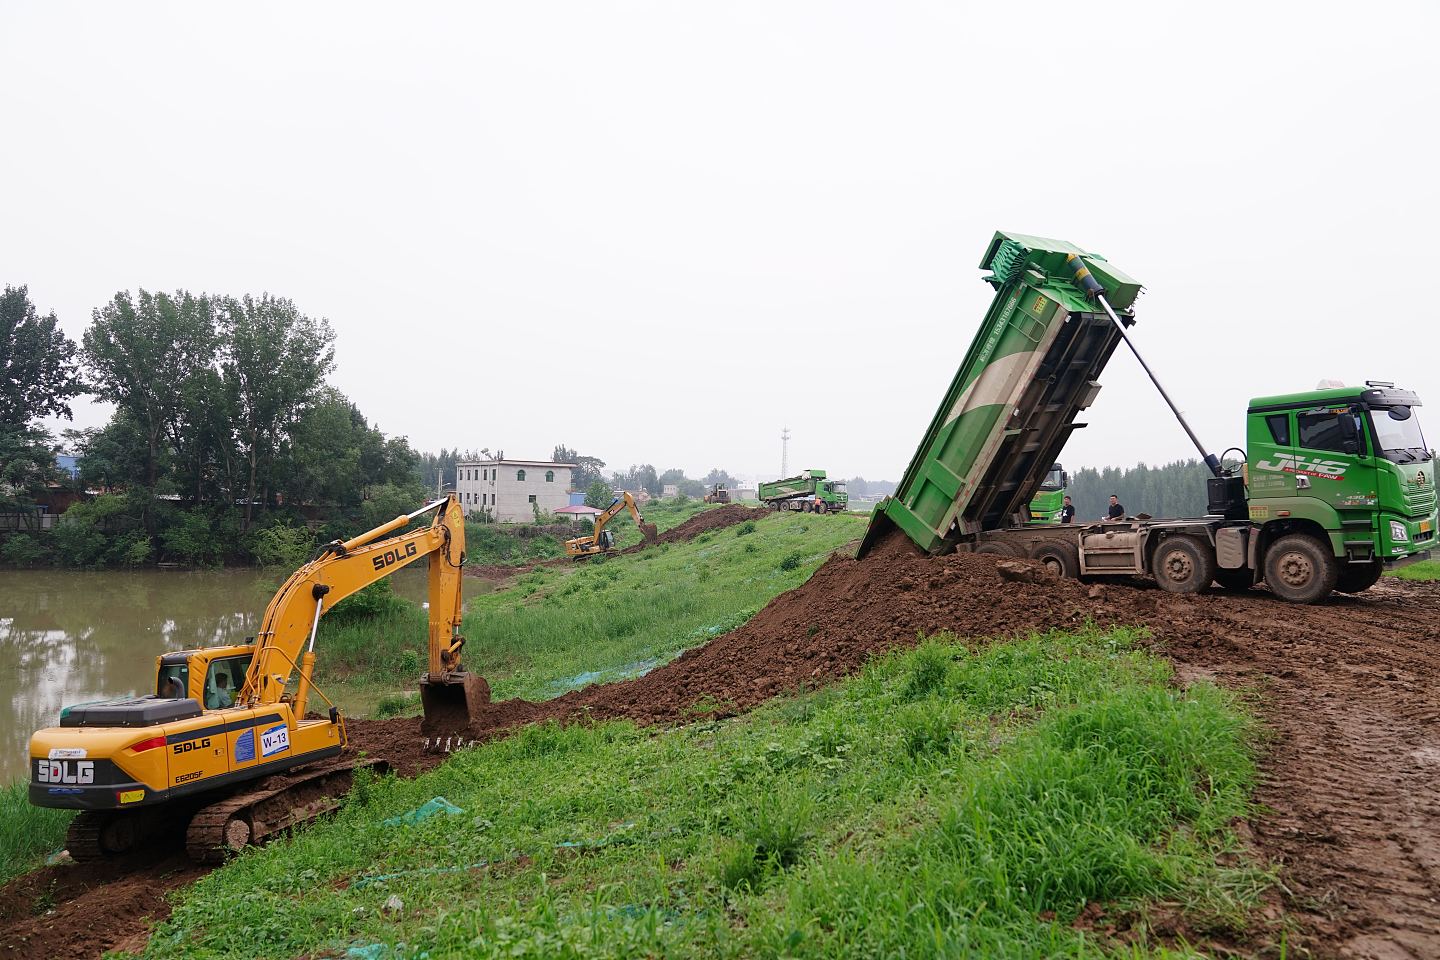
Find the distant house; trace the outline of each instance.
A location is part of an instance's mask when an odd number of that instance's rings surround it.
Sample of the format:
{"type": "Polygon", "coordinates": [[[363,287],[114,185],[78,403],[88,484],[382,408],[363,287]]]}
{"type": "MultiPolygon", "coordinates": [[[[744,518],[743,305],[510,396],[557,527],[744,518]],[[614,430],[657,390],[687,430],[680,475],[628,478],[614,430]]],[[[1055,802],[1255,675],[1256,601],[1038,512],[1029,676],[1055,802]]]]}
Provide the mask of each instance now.
{"type": "Polygon", "coordinates": [[[465,511],[486,512],[497,522],[533,522],[537,508],[540,512],[555,513],[569,505],[569,495],[576,464],[510,459],[495,459],[457,463],[456,492],[465,511]]]}
{"type": "Polygon", "coordinates": [[[662,497],[668,499],[677,497],[679,494],[679,488],[678,484],[663,484],[662,497]]]}

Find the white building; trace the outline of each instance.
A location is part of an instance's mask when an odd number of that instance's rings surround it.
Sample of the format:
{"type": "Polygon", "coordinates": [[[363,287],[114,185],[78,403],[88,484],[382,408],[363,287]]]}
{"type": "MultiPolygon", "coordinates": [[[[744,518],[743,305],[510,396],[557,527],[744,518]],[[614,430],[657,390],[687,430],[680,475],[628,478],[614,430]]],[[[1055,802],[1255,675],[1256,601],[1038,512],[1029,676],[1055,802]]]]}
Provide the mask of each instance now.
{"type": "Polygon", "coordinates": [[[489,513],[494,520],[501,522],[533,522],[536,511],[553,513],[569,504],[568,494],[576,464],[523,460],[500,459],[457,463],[456,493],[466,513],[476,511],[489,513]]]}

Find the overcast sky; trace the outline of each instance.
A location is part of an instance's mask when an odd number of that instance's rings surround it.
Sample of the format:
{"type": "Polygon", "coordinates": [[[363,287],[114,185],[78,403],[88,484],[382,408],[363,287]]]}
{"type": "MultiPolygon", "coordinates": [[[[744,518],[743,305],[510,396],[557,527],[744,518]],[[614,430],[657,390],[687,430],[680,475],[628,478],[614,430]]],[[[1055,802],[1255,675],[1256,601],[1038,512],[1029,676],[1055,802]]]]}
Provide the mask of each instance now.
{"type": "MultiPolygon", "coordinates": [[[[1440,332],[1433,292],[1436,258],[1439,4],[775,3],[71,4],[6,2],[1,9],[0,283],[20,284],[78,340],[94,309],[122,289],[276,293],[335,325],[339,386],[385,432],[406,435],[418,449],[489,446],[516,457],[546,457],[559,441],[611,464],[777,473],[782,425],[791,428],[790,465],[878,479],[900,476],[989,303],[976,266],[996,228],[1062,238],[1102,254],[1146,285],[1134,337],[1212,448],[1241,445],[1249,396],[1313,388],[1321,378],[1393,380],[1430,400],[1428,440],[1440,440],[1440,332]]],[[[1096,404],[1062,456],[1067,466],[1160,462],[1194,453],[1132,358],[1117,351],[1096,404]]],[[[82,401],[75,424],[101,425],[109,411],[82,401]]]]}

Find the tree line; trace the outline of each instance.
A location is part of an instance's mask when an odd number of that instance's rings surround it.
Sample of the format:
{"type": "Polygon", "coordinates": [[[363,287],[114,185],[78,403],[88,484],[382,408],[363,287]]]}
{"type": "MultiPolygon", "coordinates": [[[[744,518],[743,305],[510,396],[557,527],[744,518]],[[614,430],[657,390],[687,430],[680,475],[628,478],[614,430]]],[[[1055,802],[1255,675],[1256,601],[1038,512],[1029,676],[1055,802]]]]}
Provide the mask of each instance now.
{"type": "Polygon", "coordinates": [[[1114,467],[1094,468],[1086,467],[1070,472],[1070,484],[1066,491],[1076,509],[1076,522],[1089,522],[1105,517],[1110,495],[1115,494],[1130,516],[1145,513],[1155,517],[1196,517],[1205,515],[1207,507],[1206,481],[1210,476],[1209,470],[1199,460],[1191,458],[1153,467],[1143,463],[1127,468],[1114,467]]]}
{"type": "Polygon", "coordinates": [[[95,311],[78,345],[64,334],[53,311],[41,316],[24,287],[6,286],[0,303],[0,513],[21,514],[57,482],[101,494],[74,506],[49,539],[20,535],[7,538],[0,559],[16,562],[53,560],[72,565],[138,564],[159,560],[198,563],[254,558],[263,551],[267,528],[323,518],[325,524],[345,532],[375,517],[407,511],[422,494],[418,456],[405,439],[387,437],[326,379],[334,368],[334,332],[326,320],[309,317],[285,298],[123,290],[95,311]],[[63,444],[81,461],[77,478],[58,473],[55,458],[61,442],[43,426],[44,417],[72,418],[70,400],[85,393],[115,406],[104,427],[63,431],[63,444]]]}
{"type": "MultiPolygon", "coordinates": [[[[309,316],[284,297],[124,290],[96,309],[78,344],[61,331],[55,312],[40,314],[25,286],[5,286],[0,294],[0,513],[15,530],[0,530],[0,563],[57,563],[73,566],[137,565],[151,563],[287,562],[320,540],[348,536],[412,509],[434,490],[455,485],[456,463],[501,457],[487,448],[418,453],[404,437],[388,437],[327,379],[334,370],[334,331],[327,320],[309,316]],[[50,432],[46,418],[73,419],[71,402],[84,394],[113,405],[114,412],[104,427],[50,432]],[[36,502],[57,489],[81,496],[54,530],[38,530],[36,502]],[[61,472],[55,458],[63,449],[79,457],[78,475],[61,472]]],[[[608,471],[606,461],[560,444],[551,451],[554,462],[575,463],[574,484],[597,507],[608,506],[617,489],[642,490],[659,497],[670,484],[684,497],[699,498],[717,483],[736,489],[739,480],[719,466],[700,477],[646,463],[608,471]]],[[[849,481],[853,496],[880,495],[894,488],[857,477],[849,481]]]]}

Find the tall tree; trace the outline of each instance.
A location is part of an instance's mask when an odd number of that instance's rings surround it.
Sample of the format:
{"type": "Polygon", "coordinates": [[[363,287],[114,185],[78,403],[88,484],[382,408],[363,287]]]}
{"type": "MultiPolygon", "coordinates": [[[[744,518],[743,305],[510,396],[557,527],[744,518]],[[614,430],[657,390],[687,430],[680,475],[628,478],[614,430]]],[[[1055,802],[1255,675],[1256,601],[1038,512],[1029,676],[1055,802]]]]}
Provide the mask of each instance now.
{"type": "Polygon", "coordinates": [[[271,472],[280,443],[312,405],[334,363],[334,333],[326,319],[315,320],[299,312],[291,300],[265,294],[260,297],[223,298],[217,306],[223,341],[221,368],[226,397],[231,407],[236,448],[246,469],[244,528],[249,529],[257,497],[270,494],[271,472]]]}
{"type": "Polygon", "coordinates": [[[181,416],[194,379],[210,367],[216,354],[216,334],[211,298],[180,291],[172,296],[164,293],[153,294],[142,289],[134,296],[122,291],[107,305],[94,311],[92,324],[83,336],[84,356],[98,395],[127,413],[145,438],[145,485],[153,491],[159,481],[161,461],[166,454],[161,441],[179,434],[181,416]]]}
{"type": "Polygon", "coordinates": [[[562,444],[555,446],[552,456],[552,462],[577,464],[572,477],[572,488],[578,490],[587,489],[597,481],[603,481],[603,469],[606,465],[605,461],[595,457],[581,455],[575,450],[562,444]]]}
{"type": "Polygon", "coordinates": [[[55,312],[41,317],[29,298],[27,286],[13,287],[7,285],[0,297],[0,425],[20,427],[46,416],[58,416],[71,419],[69,400],[83,392],[76,357],[76,345],[59,328],[55,312]]]}
{"type": "Polygon", "coordinates": [[[738,488],[740,482],[727,472],[717,467],[712,469],[703,479],[703,483],[709,488],[718,483],[723,484],[730,489],[738,488]]]}
{"type": "Polygon", "coordinates": [[[71,419],[70,399],[84,392],[76,362],[76,345],[60,330],[54,311],[42,317],[28,297],[28,288],[6,286],[0,297],[0,495],[14,507],[31,500],[54,474],[54,451],[49,433],[37,422],[48,415],[71,419]]]}

